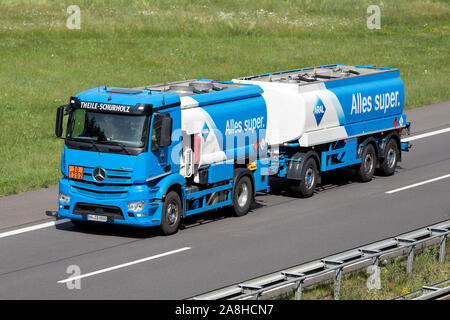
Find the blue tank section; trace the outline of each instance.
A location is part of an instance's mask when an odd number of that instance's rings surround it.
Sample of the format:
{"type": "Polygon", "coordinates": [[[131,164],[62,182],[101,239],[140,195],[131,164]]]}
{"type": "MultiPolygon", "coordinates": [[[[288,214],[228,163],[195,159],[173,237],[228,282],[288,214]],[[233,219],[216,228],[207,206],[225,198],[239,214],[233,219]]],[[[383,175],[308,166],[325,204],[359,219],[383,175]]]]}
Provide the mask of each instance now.
{"type": "MultiPolygon", "coordinates": [[[[215,104],[209,104],[203,107],[211,119],[214,125],[213,129],[219,142],[220,147],[225,153],[228,159],[238,158],[248,156],[253,156],[258,152],[261,141],[264,141],[267,118],[267,113],[265,101],[259,94],[258,96],[248,97],[238,100],[234,100],[222,102],[215,104]]],[[[201,134],[206,134],[203,130],[201,134]]]]}
{"type": "Polygon", "coordinates": [[[325,82],[325,87],[336,95],[343,109],[343,117],[340,117],[341,126],[375,119],[401,115],[404,107],[404,87],[403,82],[399,77],[399,70],[389,70],[385,72],[373,74],[362,77],[356,77],[325,82]]]}

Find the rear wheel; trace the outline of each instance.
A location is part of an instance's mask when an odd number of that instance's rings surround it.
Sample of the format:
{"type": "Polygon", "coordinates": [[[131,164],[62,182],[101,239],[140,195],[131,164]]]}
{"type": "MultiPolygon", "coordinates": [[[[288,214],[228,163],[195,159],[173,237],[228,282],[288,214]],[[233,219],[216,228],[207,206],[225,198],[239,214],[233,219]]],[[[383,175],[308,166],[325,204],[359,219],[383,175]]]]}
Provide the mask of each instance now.
{"type": "Polygon", "coordinates": [[[313,158],[309,158],[305,163],[303,167],[302,166],[301,180],[288,180],[291,192],[298,196],[305,198],[311,197],[313,195],[318,179],[318,171],[316,162],[313,158]]]}
{"type": "Polygon", "coordinates": [[[358,180],[361,182],[367,182],[371,180],[374,174],[377,160],[375,149],[372,144],[368,144],[364,147],[361,159],[361,163],[358,168],[357,175],[358,180]]]}
{"type": "Polygon", "coordinates": [[[390,139],[387,145],[386,146],[386,152],[385,157],[382,163],[380,164],[379,173],[385,176],[389,176],[394,174],[398,161],[400,154],[397,142],[393,139],[390,139]]]}
{"type": "Polygon", "coordinates": [[[233,187],[232,199],[233,211],[236,216],[243,216],[247,214],[253,199],[253,188],[251,180],[248,176],[242,176],[233,187]]]}
{"type": "Polygon", "coordinates": [[[182,210],[182,206],[180,198],[177,192],[171,191],[165,196],[162,212],[162,216],[160,228],[164,235],[168,235],[176,233],[178,229],[180,223],[182,210]]]}

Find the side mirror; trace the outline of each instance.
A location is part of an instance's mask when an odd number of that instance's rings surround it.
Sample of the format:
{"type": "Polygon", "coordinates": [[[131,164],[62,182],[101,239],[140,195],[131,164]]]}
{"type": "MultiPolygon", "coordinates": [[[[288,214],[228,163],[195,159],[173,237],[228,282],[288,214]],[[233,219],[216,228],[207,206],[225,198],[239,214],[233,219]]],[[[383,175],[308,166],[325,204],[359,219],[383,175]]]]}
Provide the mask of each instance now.
{"type": "Polygon", "coordinates": [[[165,147],[170,145],[171,143],[172,129],[172,118],[168,117],[163,117],[161,123],[161,132],[159,144],[159,147],[165,147]]]}
{"type": "Polygon", "coordinates": [[[63,122],[64,112],[66,105],[61,105],[63,106],[58,107],[56,115],[55,136],[56,135],[59,139],[62,135],[63,131],[63,122]]]}

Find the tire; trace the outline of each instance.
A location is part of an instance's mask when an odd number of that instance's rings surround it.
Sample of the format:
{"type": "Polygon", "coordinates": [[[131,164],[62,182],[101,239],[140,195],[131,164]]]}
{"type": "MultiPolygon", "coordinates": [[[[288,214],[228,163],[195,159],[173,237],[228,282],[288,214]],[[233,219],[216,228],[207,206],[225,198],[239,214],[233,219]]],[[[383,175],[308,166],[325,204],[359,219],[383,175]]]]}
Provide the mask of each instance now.
{"type": "Polygon", "coordinates": [[[252,182],[249,176],[245,175],[240,178],[234,186],[233,185],[232,200],[233,212],[235,216],[243,216],[247,214],[250,208],[250,206],[253,200],[253,189],[252,182]]]}
{"type": "Polygon", "coordinates": [[[390,139],[387,145],[386,146],[386,150],[385,157],[379,168],[379,173],[384,176],[389,176],[393,175],[396,169],[398,161],[400,154],[397,142],[393,139],[390,139]]]}
{"type": "Polygon", "coordinates": [[[306,160],[306,161],[302,168],[301,176],[301,180],[288,180],[290,190],[295,196],[304,198],[308,198],[312,196],[317,185],[319,174],[317,167],[316,161],[311,157],[306,160]]]}
{"type": "Polygon", "coordinates": [[[170,191],[166,196],[164,200],[162,211],[161,223],[160,228],[164,235],[170,235],[176,233],[178,229],[181,219],[182,208],[182,204],[178,193],[174,191],[170,191]]]}
{"type": "Polygon", "coordinates": [[[361,182],[366,182],[370,181],[373,177],[375,170],[377,162],[377,158],[374,146],[372,144],[368,144],[364,147],[361,158],[361,163],[358,167],[356,177],[361,182]]]}

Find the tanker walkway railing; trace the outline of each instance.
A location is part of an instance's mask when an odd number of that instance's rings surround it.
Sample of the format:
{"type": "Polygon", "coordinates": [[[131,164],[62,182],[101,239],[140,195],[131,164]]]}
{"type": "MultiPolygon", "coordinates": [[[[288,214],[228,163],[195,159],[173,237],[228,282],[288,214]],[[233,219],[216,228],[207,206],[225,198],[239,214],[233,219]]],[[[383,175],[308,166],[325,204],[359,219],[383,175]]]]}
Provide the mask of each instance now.
{"type": "Polygon", "coordinates": [[[342,274],[353,272],[371,266],[378,267],[379,261],[407,255],[407,263],[406,270],[408,274],[412,273],[413,266],[414,250],[420,249],[440,243],[439,262],[443,263],[445,258],[445,250],[446,240],[450,232],[450,219],[442,222],[391,238],[364,246],[293,267],[241,283],[190,298],[196,300],[208,300],[227,299],[232,300],[265,299],[270,298],[294,291],[296,300],[300,300],[302,296],[302,289],[334,277],[334,298],[339,299],[341,280],[342,274]]]}

